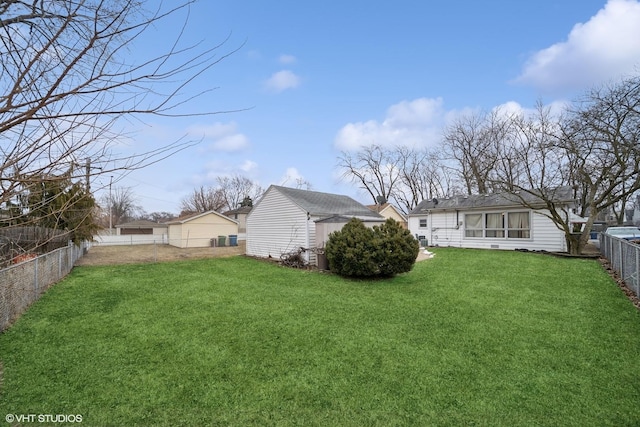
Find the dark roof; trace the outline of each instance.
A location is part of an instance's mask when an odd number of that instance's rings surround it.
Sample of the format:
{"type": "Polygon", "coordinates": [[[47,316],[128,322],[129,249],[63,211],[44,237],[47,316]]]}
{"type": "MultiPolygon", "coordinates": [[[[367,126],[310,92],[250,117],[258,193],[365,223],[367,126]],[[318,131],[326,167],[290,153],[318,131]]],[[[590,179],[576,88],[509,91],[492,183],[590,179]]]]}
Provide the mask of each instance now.
{"type": "Polygon", "coordinates": [[[167,225],[179,224],[183,224],[192,220],[208,215],[212,214],[230,221],[237,223],[237,221],[215,211],[211,210],[211,211],[202,212],[200,213],[190,214],[183,216],[177,218],[170,221],[166,222],[167,225]]]}
{"type": "Polygon", "coordinates": [[[153,221],[147,220],[138,220],[121,224],[115,225],[116,228],[165,228],[168,226],[163,223],[158,223],[153,221]]]}
{"type": "MultiPolygon", "coordinates": [[[[335,215],[329,217],[323,218],[315,221],[315,223],[345,223],[350,221],[354,217],[349,217],[341,215],[335,215]]],[[[385,219],[382,217],[377,218],[375,217],[370,217],[368,218],[361,218],[362,222],[374,222],[383,223],[385,219]]]]}
{"type": "Polygon", "coordinates": [[[223,211],[223,215],[227,215],[226,216],[234,214],[247,214],[252,210],[252,206],[245,206],[234,209],[224,212],[223,211]]]}
{"type": "Polygon", "coordinates": [[[350,217],[363,217],[382,218],[380,215],[348,196],[321,192],[297,189],[272,185],[271,187],[284,195],[305,211],[315,216],[329,216],[340,215],[350,217]]]}
{"type": "MultiPolygon", "coordinates": [[[[458,210],[482,208],[534,206],[545,207],[545,202],[534,192],[521,191],[512,193],[498,193],[482,195],[466,195],[443,199],[435,199],[425,200],[420,203],[411,211],[409,215],[418,215],[423,214],[427,211],[450,210],[458,210]]],[[[555,189],[546,191],[546,196],[555,203],[571,204],[575,201],[571,187],[560,187],[555,189]]]]}

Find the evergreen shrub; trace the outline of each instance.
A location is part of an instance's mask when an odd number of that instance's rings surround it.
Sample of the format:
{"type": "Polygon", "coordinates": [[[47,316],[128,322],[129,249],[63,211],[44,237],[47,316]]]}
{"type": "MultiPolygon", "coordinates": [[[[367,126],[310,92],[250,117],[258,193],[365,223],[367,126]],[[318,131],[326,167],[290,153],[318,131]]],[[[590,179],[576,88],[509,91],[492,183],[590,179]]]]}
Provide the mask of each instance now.
{"type": "Polygon", "coordinates": [[[325,250],[330,270],[340,275],[354,277],[388,277],[411,270],[415,262],[419,249],[419,242],[395,220],[389,219],[381,225],[367,228],[361,220],[353,218],[340,230],[330,234],[325,250]]]}

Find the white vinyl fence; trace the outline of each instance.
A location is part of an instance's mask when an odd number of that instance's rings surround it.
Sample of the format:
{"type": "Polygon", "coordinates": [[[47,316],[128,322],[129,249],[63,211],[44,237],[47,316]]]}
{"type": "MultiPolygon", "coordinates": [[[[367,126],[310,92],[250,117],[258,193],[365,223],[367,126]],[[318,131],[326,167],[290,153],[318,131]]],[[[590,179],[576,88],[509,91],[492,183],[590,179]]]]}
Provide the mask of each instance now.
{"type": "MultiPolygon", "coordinates": [[[[170,244],[174,246],[183,248],[202,247],[231,246],[233,244],[229,236],[217,236],[202,238],[187,238],[183,239],[177,238],[173,238],[169,239],[167,234],[159,234],[155,235],[95,235],[91,246],[119,246],[142,245],[155,245],[170,244]]],[[[236,243],[246,239],[246,233],[240,233],[235,235],[234,240],[236,243]]]]}
{"type": "Polygon", "coordinates": [[[79,246],[70,242],[67,247],[57,249],[53,251],[19,263],[4,269],[0,270],[0,333],[7,328],[34,302],[53,284],[59,281],[69,273],[77,260],[83,256],[87,247],[86,242],[79,246]]]}
{"type": "Polygon", "coordinates": [[[93,245],[109,246],[114,245],[132,245],[155,244],[168,244],[168,239],[166,234],[150,235],[100,235],[94,236],[94,240],[93,245]]]}
{"type": "Polygon", "coordinates": [[[613,269],[624,281],[629,288],[640,298],[640,245],[615,237],[602,233],[599,236],[600,250],[601,254],[609,261],[613,269]]]}

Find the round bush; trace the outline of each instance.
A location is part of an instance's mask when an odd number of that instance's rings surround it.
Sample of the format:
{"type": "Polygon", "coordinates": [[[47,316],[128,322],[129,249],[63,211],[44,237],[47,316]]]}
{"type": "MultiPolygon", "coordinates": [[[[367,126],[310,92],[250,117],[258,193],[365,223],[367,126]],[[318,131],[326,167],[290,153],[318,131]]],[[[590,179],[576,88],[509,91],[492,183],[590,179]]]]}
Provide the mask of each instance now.
{"type": "Polygon", "coordinates": [[[411,235],[409,231],[402,228],[398,222],[389,218],[384,224],[370,228],[366,227],[361,220],[353,218],[340,230],[330,234],[325,250],[330,269],[337,274],[354,277],[391,276],[411,270],[415,262],[419,249],[419,244],[411,235]]]}

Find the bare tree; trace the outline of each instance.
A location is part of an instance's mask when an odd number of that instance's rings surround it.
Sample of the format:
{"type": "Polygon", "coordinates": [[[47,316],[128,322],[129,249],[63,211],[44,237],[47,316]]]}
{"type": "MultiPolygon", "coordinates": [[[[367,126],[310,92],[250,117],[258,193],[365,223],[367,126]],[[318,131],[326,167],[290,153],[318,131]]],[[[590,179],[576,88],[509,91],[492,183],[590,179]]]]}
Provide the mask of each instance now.
{"type": "MultiPolygon", "coordinates": [[[[636,76],[591,91],[569,113],[567,122],[563,126],[563,143],[580,187],[584,216],[588,215],[588,228],[592,225],[598,213],[609,208],[619,207],[619,222],[623,220],[626,207],[640,187],[640,77],[636,76]]],[[[582,246],[589,237],[583,233],[576,245],[582,246]]]]}
{"type": "Polygon", "coordinates": [[[234,209],[239,207],[245,198],[249,197],[250,199],[255,200],[261,197],[265,190],[260,185],[246,177],[237,174],[230,177],[219,177],[216,179],[220,190],[225,201],[227,209],[234,209]]]}
{"type": "Polygon", "coordinates": [[[399,166],[399,160],[396,155],[395,151],[378,145],[372,145],[364,148],[354,155],[348,152],[342,152],[338,160],[338,165],[342,170],[342,177],[347,178],[364,190],[370,195],[373,203],[377,203],[378,196],[388,199],[392,196],[395,186],[401,176],[401,172],[399,166]]]}
{"type": "Polygon", "coordinates": [[[220,211],[227,208],[227,201],[223,192],[220,188],[206,187],[202,186],[198,189],[195,189],[190,195],[182,199],[181,204],[181,215],[207,212],[210,211],[220,211]]]}
{"type": "Polygon", "coordinates": [[[145,212],[141,213],[138,217],[138,219],[142,219],[152,221],[158,223],[163,223],[172,220],[177,216],[173,213],[164,211],[154,212],[149,213],[145,212]]]}
{"type": "Polygon", "coordinates": [[[231,177],[223,176],[215,178],[218,184],[218,187],[208,186],[209,187],[202,186],[198,189],[182,200],[181,207],[183,214],[189,213],[204,212],[212,210],[220,212],[237,208],[251,200],[256,200],[261,197],[264,192],[261,186],[247,178],[240,175],[235,175],[231,177]]]}
{"type": "MultiPolygon", "coordinates": [[[[139,121],[142,117],[153,115],[165,117],[217,113],[202,111],[187,111],[182,108],[192,99],[205,93],[190,94],[188,88],[192,82],[232,52],[221,52],[222,44],[208,47],[201,44],[185,45],[182,41],[188,18],[180,26],[175,40],[161,55],[145,57],[144,51],[132,55],[127,50],[152,29],[166,22],[175,25],[175,15],[189,12],[193,0],[187,0],[166,10],[161,2],[155,12],[144,9],[150,3],[133,0],[67,0],[49,1],[0,0],[0,208],[6,208],[39,183],[42,177],[57,177],[70,170],[76,182],[81,178],[89,183],[91,176],[140,168],[167,157],[197,142],[181,139],[147,152],[130,155],[119,154],[116,147],[122,137],[125,124],[139,121]]],[[[0,227],[9,223],[0,217],[0,227]]]]}
{"type": "Polygon", "coordinates": [[[444,130],[444,145],[447,155],[459,165],[459,173],[465,184],[467,193],[472,194],[476,193],[483,194],[490,192],[490,182],[492,178],[492,174],[500,157],[501,144],[505,141],[510,130],[508,117],[502,114],[500,110],[494,110],[490,112],[462,116],[456,120],[444,130]]]}
{"type": "Polygon", "coordinates": [[[451,170],[445,166],[438,152],[427,150],[418,150],[407,147],[398,147],[395,152],[399,162],[399,168],[401,175],[399,181],[394,187],[392,197],[404,213],[408,213],[422,201],[428,199],[450,196],[454,185],[451,170]]]}
{"type": "Polygon", "coordinates": [[[131,187],[115,187],[109,193],[102,196],[101,204],[105,207],[102,221],[104,227],[108,224],[112,226],[133,220],[141,213],[143,212],[141,207],[137,202],[137,198],[131,187]]]}
{"type": "Polygon", "coordinates": [[[588,92],[583,99],[572,106],[563,117],[554,119],[546,108],[539,106],[537,117],[527,120],[520,118],[517,124],[519,131],[519,144],[509,155],[517,154],[518,163],[522,166],[518,182],[514,183],[513,177],[497,172],[494,182],[507,190],[517,190],[522,194],[533,195],[544,202],[549,212],[548,216],[565,234],[569,251],[575,254],[581,253],[589,237],[589,232],[599,213],[618,204],[620,212],[624,213],[626,205],[640,188],[640,77],[633,77],[588,92]],[[580,216],[588,218],[582,231],[573,228],[569,214],[556,206],[557,190],[570,185],[573,190],[580,216]]]}

